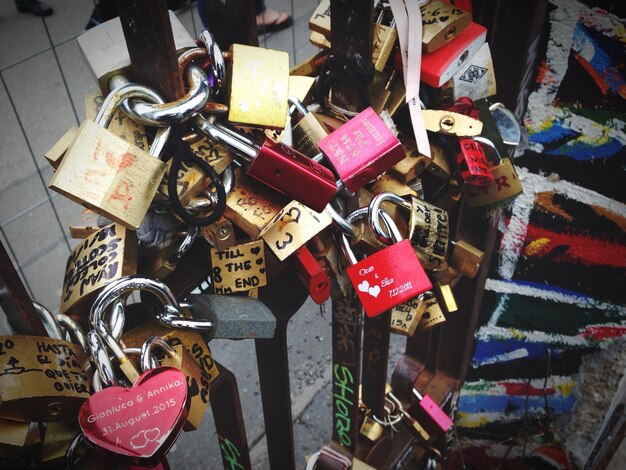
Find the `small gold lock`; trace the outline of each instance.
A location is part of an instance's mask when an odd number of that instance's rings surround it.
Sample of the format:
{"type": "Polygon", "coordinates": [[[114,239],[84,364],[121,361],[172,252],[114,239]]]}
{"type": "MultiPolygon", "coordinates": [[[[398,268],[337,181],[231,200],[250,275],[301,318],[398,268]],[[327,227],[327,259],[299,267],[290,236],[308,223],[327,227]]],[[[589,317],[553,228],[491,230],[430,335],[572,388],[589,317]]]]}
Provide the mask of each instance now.
{"type": "MultiPolygon", "coordinates": [[[[104,286],[113,281],[127,275],[136,274],[137,270],[137,259],[138,241],[135,231],[129,230],[118,224],[110,224],[95,232],[74,248],[67,261],[61,294],[60,313],[70,313],[75,316],[85,312],[90,308],[91,301],[104,286]]],[[[77,318],[78,321],[84,321],[84,318],[77,318]]]]}
{"type": "Polygon", "coordinates": [[[64,468],[66,460],[66,454],[70,444],[81,430],[77,422],[70,421],[68,422],[62,422],[46,423],[45,436],[43,443],[43,447],[41,461],[43,467],[48,468],[64,468]]]}
{"type": "Polygon", "coordinates": [[[395,69],[390,73],[386,73],[382,71],[374,71],[374,77],[369,88],[370,105],[374,110],[378,114],[382,113],[391,94],[390,85],[391,87],[391,82],[396,73],[395,69]]]}
{"type": "Polygon", "coordinates": [[[418,195],[411,187],[395,178],[395,177],[389,174],[384,174],[374,181],[369,187],[369,188],[373,193],[390,192],[394,193],[399,196],[413,196],[417,197],[418,195]]]}
{"type": "Polygon", "coordinates": [[[372,442],[378,441],[382,436],[384,432],[383,426],[379,423],[369,414],[366,414],[362,424],[360,428],[360,434],[372,442]]]}
{"type": "Polygon", "coordinates": [[[415,140],[409,138],[399,133],[398,137],[403,147],[406,157],[388,170],[388,173],[401,182],[407,184],[414,179],[430,166],[432,160],[419,153],[415,140]]]}
{"type": "Polygon", "coordinates": [[[426,297],[424,301],[426,306],[426,310],[423,314],[418,327],[419,330],[424,330],[446,321],[446,319],[436,297],[432,293],[424,296],[426,297]]]}
{"type": "Polygon", "coordinates": [[[391,329],[394,333],[406,336],[412,336],[416,330],[426,309],[426,304],[422,298],[416,297],[392,308],[391,323],[391,329]]]}
{"type": "Polygon", "coordinates": [[[67,150],[71,145],[76,137],[78,133],[78,126],[71,126],[68,130],[44,155],[44,156],[51,166],[56,169],[59,165],[67,150]]]}
{"type": "Polygon", "coordinates": [[[289,56],[286,52],[238,44],[233,44],[230,49],[231,55],[231,66],[228,70],[228,81],[230,85],[228,120],[233,123],[255,126],[273,129],[283,129],[285,125],[285,118],[287,111],[289,65],[289,56]]]}
{"type": "Polygon", "coordinates": [[[522,193],[523,189],[511,160],[508,158],[502,158],[502,161],[491,169],[495,182],[488,186],[477,188],[471,188],[467,187],[465,191],[469,207],[480,207],[489,208],[506,205],[522,193]]]}
{"type": "Polygon", "coordinates": [[[309,38],[310,43],[314,46],[324,50],[330,51],[331,47],[330,41],[323,34],[316,31],[311,31],[309,38]]]}
{"type": "Polygon", "coordinates": [[[313,77],[317,76],[322,65],[325,61],[328,55],[328,51],[322,50],[305,60],[301,63],[294,65],[290,70],[290,75],[295,76],[302,76],[313,77]]]}
{"type": "Polygon", "coordinates": [[[453,247],[449,262],[452,266],[465,276],[469,278],[474,278],[480,268],[485,253],[462,239],[452,243],[453,247]]]}
{"type": "Polygon", "coordinates": [[[447,284],[443,284],[436,280],[433,284],[437,297],[441,300],[441,304],[444,308],[446,313],[452,313],[458,310],[458,308],[452,289],[451,285],[447,284]]]}
{"type": "Polygon", "coordinates": [[[235,179],[236,183],[232,191],[228,194],[224,216],[251,238],[256,239],[262,231],[289,201],[286,197],[262,184],[252,180],[237,169],[235,179]]]}
{"type": "Polygon", "coordinates": [[[309,29],[315,32],[320,33],[329,38],[331,29],[330,4],[330,0],[321,0],[318,5],[314,12],[309,21],[309,29]]]}
{"type": "Polygon", "coordinates": [[[461,32],[468,26],[471,20],[471,14],[455,6],[440,0],[435,0],[427,3],[420,8],[421,12],[423,25],[422,44],[423,52],[427,53],[435,51],[454,39],[461,32]]]}
{"type": "Polygon", "coordinates": [[[373,29],[373,40],[372,53],[374,66],[376,71],[382,72],[386,65],[394,45],[398,38],[398,33],[394,23],[390,25],[375,23],[373,29]]]}
{"type": "Polygon", "coordinates": [[[213,247],[219,250],[224,250],[236,244],[236,240],[234,227],[231,221],[222,216],[220,216],[217,221],[209,225],[201,227],[201,234],[213,247]]]}
{"type": "Polygon", "coordinates": [[[235,292],[244,292],[254,288],[259,288],[267,285],[265,247],[263,240],[256,240],[251,242],[232,246],[223,250],[211,249],[211,256],[213,289],[216,294],[229,294],[235,292]]]}

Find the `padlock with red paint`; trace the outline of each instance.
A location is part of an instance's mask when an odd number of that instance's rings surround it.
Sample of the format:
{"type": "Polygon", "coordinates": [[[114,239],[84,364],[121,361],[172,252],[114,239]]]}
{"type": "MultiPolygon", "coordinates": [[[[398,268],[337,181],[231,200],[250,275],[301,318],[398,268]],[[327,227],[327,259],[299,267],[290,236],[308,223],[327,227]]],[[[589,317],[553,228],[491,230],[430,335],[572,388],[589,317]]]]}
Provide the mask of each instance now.
{"type": "Polygon", "coordinates": [[[248,175],[318,212],[322,212],[337,190],[336,179],[329,169],[308,158],[289,146],[274,141],[268,136],[261,147],[244,136],[231,129],[216,125],[198,115],[195,122],[197,128],[211,138],[227,146],[243,158],[251,162],[248,171],[248,175]]]}
{"type": "Polygon", "coordinates": [[[344,233],[341,237],[341,245],[350,265],[346,268],[346,272],[354,287],[365,312],[368,317],[374,317],[430,289],[432,285],[409,241],[402,238],[391,217],[381,210],[380,214],[391,233],[391,237],[394,243],[366,258],[357,262],[344,233]]]}
{"type": "Polygon", "coordinates": [[[481,145],[472,139],[468,138],[459,138],[460,151],[457,155],[457,165],[459,169],[461,177],[466,183],[475,186],[488,186],[496,181],[491,171],[487,158],[481,145]]]}
{"type": "Polygon", "coordinates": [[[381,118],[376,114],[372,108],[368,107],[356,116],[323,139],[318,142],[318,146],[324,153],[349,191],[354,192],[386,171],[405,157],[404,151],[400,142],[381,118]]]}

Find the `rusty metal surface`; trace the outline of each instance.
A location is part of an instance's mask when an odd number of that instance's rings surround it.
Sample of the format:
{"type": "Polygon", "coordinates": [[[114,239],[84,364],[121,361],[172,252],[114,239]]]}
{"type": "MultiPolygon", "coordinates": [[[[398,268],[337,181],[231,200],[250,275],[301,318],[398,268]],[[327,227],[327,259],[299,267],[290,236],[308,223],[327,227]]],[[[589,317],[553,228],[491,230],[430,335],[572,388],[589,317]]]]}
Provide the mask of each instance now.
{"type": "Polygon", "coordinates": [[[254,0],[197,0],[204,1],[207,14],[208,28],[214,36],[221,49],[226,52],[233,43],[255,46],[259,46],[256,23],[255,4],[254,0]]]}

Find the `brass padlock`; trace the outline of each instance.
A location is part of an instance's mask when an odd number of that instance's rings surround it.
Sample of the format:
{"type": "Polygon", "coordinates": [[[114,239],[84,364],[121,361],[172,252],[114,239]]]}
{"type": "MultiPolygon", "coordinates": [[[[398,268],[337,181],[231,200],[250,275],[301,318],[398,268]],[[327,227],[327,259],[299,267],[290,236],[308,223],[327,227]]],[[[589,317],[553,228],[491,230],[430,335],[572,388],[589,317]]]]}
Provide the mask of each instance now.
{"type": "Polygon", "coordinates": [[[406,157],[387,171],[391,175],[401,182],[407,184],[414,179],[430,166],[433,158],[428,158],[418,152],[416,141],[399,133],[398,137],[404,149],[406,157]]]}
{"type": "Polygon", "coordinates": [[[293,126],[292,131],[293,147],[305,155],[313,157],[320,153],[320,149],[317,145],[317,142],[327,136],[328,132],[326,128],[318,118],[316,114],[308,111],[301,101],[290,96],[289,101],[296,111],[302,115],[302,118],[293,126]]]}
{"type": "Polygon", "coordinates": [[[65,134],[43,155],[46,159],[55,170],[59,165],[67,150],[71,145],[78,133],[78,126],[71,126],[65,134]]]}
{"type": "Polygon", "coordinates": [[[416,330],[426,309],[426,303],[425,303],[422,295],[421,295],[392,308],[391,321],[391,329],[394,333],[406,336],[412,336],[416,330]]]}
{"type": "Polygon", "coordinates": [[[449,263],[462,274],[469,278],[474,278],[480,268],[485,253],[464,240],[452,241],[452,251],[450,256],[449,263]]]}
{"type": "Polygon", "coordinates": [[[89,307],[93,298],[99,290],[112,281],[128,275],[136,273],[138,242],[135,232],[127,229],[119,224],[111,224],[106,226],[89,236],[72,251],[67,261],[61,294],[60,313],[68,313],[74,316],[79,316],[78,321],[84,322],[86,318],[79,318],[89,307]]]}
{"type": "Polygon", "coordinates": [[[236,183],[232,191],[228,194],[224,216],[229,219],[232,223],[253,239],[257,238],[261,232],[289,201],[286,197],[255,181],[248,177],[238,169],[236,173],[236,183]]]}
{"type": "Polygon", "coordinates": [[[445,312],[449,314],[458,311],[458,306],[452,290],[452,286],[449,284],[445,284],[441,282],[437,279],[433,279],[433,288],[440,304],[443,308],[445,312]]]}
{"type": "Polygon", "coordinates": [[[215,294],[229,294],[235,292],[244,292],[254,288],[264,287],[267,283],[265,249],[263,240],[257,240],[247,243],[233,246],[223,250],[211,249],[211,257],[213,288],[215,294]]]}
{"type": "Polygon", "coordinates": [[[42,468],[64,468],[66,461],[66,454],[71,443],[74,439],[81,431],[80,427],[76,421],[69,421],[67,422],[62,422],[46,423],[41,460],[42,468]]]}
{"type": "Polygon", "coordinates": [[[185,425],[183,429],[189,431],[198,429],[204,417],[209,400],[209,392],[210,384],[208,376],[202,370],[186,348],[181,344],[171,347],[163,338],[156,336],[152,336],[147,338],[142,347],[141,357],[142,363],[142,369],[144,373],[152,368],[150,358],[153,349],[156,345],[166,353],[161,365],[173,367],[184,373],[186,378],[190,403],[185,425]]]}
{"type": "Polygon", "coordinates": [[[430,291],[425,294],[424,304],[425,302],[426,308],[418,326],[418,330],[425,330],[446,321],[446,319],[435,295],[430,291]]]}
{"type": "Polygon", "coordinates": [[[217,221],[212,224],[201,227],[201,235],[215,248],[219,250],[224,250],[236,244],[235,230],[232,222],[223,216],[220,216],[217,221]]]}
{"type": "Polygon", "coordinates": [[[368,91],[370,99],[370,105],[374,111],[378,114],[382,113],[385,109],[389,98],[391,94],[391,84],[397,73],[394,68],[390,73],[379,71],[374,71],[374,77],[369,87],[368,91]]]}
{"type": "Polygon", "coordinates": [[[43,437],[45,430],[43,423],[17,421],[0,418],[0,468],[40,468],[41,462],[43,437]]]}
{"type": "Polygon", "coordinates": [[[66,341],[45,337],[25,336],[0,336],[0,417],[11,419],[31,421],[63,421],[75,418],[82,403],[89,395],[91,376],[87,357],[80,346],[66,341]]]}
{"type": "Polygon", "coordinates": [[[471,14],[453,5],[446,3],[441,0],[433,0],[420,7],[423,25],[422,40],[422,44],[423,52],[427,53],[435,51],[454,39],[462,31],[468,26],[471,20],[471,14]]]}
{"type": "Polygon", "coordinates": [[[325,35],[316,31],[311,31],[309,38],[309,42],[314,46],[327,51],[331,51],[331,44],[329,40],[325,35]]]}
{"type": "Polygon", "coordinates": [[[310,30],[317,32],[322,34],[328,38],[330,38],[331,23],[330,12],[330,0],[321,0],[318,5],[309,21],[308,25],[310,30]]]}
{"type": "Polygon", "coordinates": [[[66,153],[50,182],[49,187],[74,201],[134,230],[138,228],[145,215],[165,172],[165,164],[157,157],[161,152],[169,131],[163,128],[153,142],[151,149],[152,155],[128,143],[105,129],[113,117],[113,113],[123,98],[137,95],[137,91],[127,92],[137,85],[129,84],[118,88],[106,98],[96,121],[84,120],[73,143],[66,153]]]}
{"type": "Polygon", "coordinates": [[[84,209],[72,222],[69,228],[71,237],[73,238],[84,239],[111,223],[110,220],[88,209],[84,209]]]}
{"type": "Polygon", "coordinates": [[[394,45],[398,38],[398,33],[395,24],[395,19],[392,14],[390,8],[381,7],[373,27],[373,36],[372,57],[375,70],[381,72],[384,70],[394,45]]]}
{"type": "Polygon", "coordinates": [[[409,196],[417,197],[418,195],[411,187],[389,174],[384,174],[374,181],[369,187],[369,188],[373,193],[390,192],[402,197],[409,196]]]}
{"type": "Polygon", "coordinates": [[[360,434],[372,442],[378,441],[382,436],[384,432],[384,428],[380,423],[376,421],[370,413],[366,414],[366,415],[360,428],[360,434]]]}
{"type": "Polygon", "coordinates": [[[289,65],[289,56],[286,52],[238,44],[233,44],[230,49],[231,59],[231,66],[228,70],[228,80],[230,87],[228,102],[228,120],[233,123],[276,129],[284,128],[287,108],[289,65]],[[252,82],[256,86],[250,86],[252,82]]]}

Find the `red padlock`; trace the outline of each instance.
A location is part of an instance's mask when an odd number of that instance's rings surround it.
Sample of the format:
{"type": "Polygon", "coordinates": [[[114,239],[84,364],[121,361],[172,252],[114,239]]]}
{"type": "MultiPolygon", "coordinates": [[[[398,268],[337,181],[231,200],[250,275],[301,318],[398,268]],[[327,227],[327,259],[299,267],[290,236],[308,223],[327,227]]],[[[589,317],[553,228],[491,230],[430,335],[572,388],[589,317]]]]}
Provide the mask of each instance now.
{"type": "Polygon", "coordinates": [[[334,174],[327,168],[301,154],[294,149],[267,137],[260,147],[244,136],[231,129],[211,123],[199,114],[195,121],[196,128],[211,138],[227,146],[244,158],[252,163],[248,169],[248,175],[318,212],[322,212],[337,190],[334,174]]]}
{"type": "Polygon", "coordinates": [[[341,237],[341,245],[350,265],[345,269],[354,287],[365,312],[368,317],[374,317],[432,288],[432,284],[424,270],[409,240],[403,240],[391,217],[381,210],[380,214],[392,235],[393,244],[358,262],[351,249],[347,237],[343,233],[341,237]]]}
{"type": "Polygon", "coordinates": [[[320,304],[324,303],[330,296],[330,281],[327,275],[309,249],[305,245],[296,251],[290,259],[297,275],[307,288],[312,299],[315,303],[320,304]]]}
{"type": "Polygon", "coordinates": [[[385,123],[372,108],[368,107],[356,116],[326,137],[320,140],[317,144],[327,157],[348,190],[354,192],[392,167],[406,156],[401,144],[385,123]]]}
{"type": "Polygon", "coordinates": [[[487,158],[481,145],[472,139],[468,138],[459,138],[460,151],[457,155],[457,163],[462,179],[468,184],[475,186],[488,186],[496,181],[491,171],[487,158]]]}

